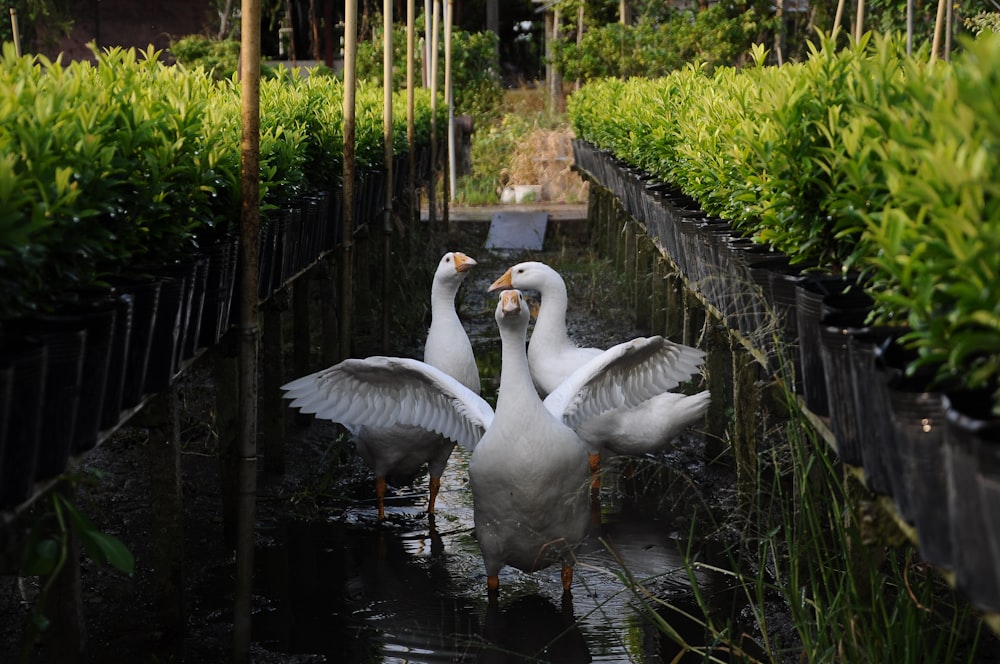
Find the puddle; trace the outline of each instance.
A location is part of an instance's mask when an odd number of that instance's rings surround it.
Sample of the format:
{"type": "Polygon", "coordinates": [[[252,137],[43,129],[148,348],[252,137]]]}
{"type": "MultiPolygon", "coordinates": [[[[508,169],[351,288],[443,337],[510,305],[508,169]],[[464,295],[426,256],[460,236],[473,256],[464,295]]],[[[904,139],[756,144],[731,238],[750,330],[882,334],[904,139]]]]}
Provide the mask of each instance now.
{"type": "MultiPolygon", "coordinates": [[[[467,454],[459,447],[448,464],[433,521],[426,516],[426,478],[395,488],[386,505],[387,521],[378,525],[373,500],[346,500],[341,513],[319,521],[285,521],[266,535],[269,543],[256,551],[256,602],[266,607],[254,616],[254,640],[269,650],[282,653],[324,655],[332,661],[373,662],[516,661],[581,662],[629,662],[672,661],[679,648],[656,627],[621,578],[625,573],[664,600],[696,614],[683,553],[689,534],[674,527],[678,516],[663,508],[671,499],[673,473],[661,468],[643,479],[640,493],[630,493],[626,476],[634,471],[618,462],[604,472],[612,480],[595,507],[595,523],[578,556],[571,601],[563,602],[558,566],[527,574],[508,568],[501,573],[500,601],[491,606],[487,600],[485,573],[473,530],[472,499],[467,480],[467,454]]],[[[723,610],[733,601],[725,577],[700,571],[695,576],[700,591],[723,610]]],[[[704,644],[704,629],[664,608],[665,619],[695,645],[704,644]]],[[[356,486],[337,486],[336,493],[374,492],[369,482],[356,486]]]]}

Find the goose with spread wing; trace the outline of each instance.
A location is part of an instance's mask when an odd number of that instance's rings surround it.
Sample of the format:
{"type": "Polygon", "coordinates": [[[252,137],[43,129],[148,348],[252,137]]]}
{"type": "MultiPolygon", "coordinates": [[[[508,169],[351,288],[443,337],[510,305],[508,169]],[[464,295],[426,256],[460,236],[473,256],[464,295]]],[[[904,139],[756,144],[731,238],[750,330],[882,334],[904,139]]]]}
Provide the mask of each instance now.
{"type": "MultiPolygon", "coordinates": [[[[348,422],[344,422],[355,443],[359,456],[374,472],[376,485],[377,517],[380,522],[385,519],[385,497],[388,477],[413,477],[426,463],[429,477],[428,515],[433,515],[443,473],[455,444],[453,439],[417,426],[394,424],[361,423],[356,426],[348,422]]],[[[425,341],[424,362],[449,375],[476,394],[480,393],[480,378],[472,346],[456,310],[456,295],[469,270],[478,263],[463,252],[447,252],[440,260],[433,278],[431,290],[431,321],[425,341]]],[[[314,386],[308,381],[296,381],[285,386],[287,396],[308,397],[314,386]],[[288,389],[297,383],[301,387],[288,389]]],[[[393,379],[394,374],[386,372],[363,376],[373,381],[393,379]]],[[[403,372],[402,365],[387,363],[378,368],[390,367],[403,372]]]]}
{"type": "Polygon", "coordinates": [[[531,380],[525,348],[529,315],[527,304],[518,290],[502,292],[495,313],[501,337],[501,374],[496,413],[483,398],[435,367],[413,359],[380,357],[346,360],[330,368],[302,378],[284,386],[294,407],[351,428],[416,426],[447,437],[471,451],[469,470],[477,537],[485,561],[488,588],[492,595],[499,587],[499,570],[508,565],[530,572],[561,562],[563,588],[568,591],[572,580],[573,548],[584,538],[590,521],[589,476],[586,464],[588,443],[573,429],[617,408],[631,408],[669,389],[677,380],[665,358],[676,350],[660,337],[633,340],[613,347],[571,377],[567,388],[542,402],[531,380]]]}
{"type": "MultiPolygon", "coordinates": [[[[670,351],[660,356],[668,363],[666,367],[675,382],[655,397],[628,407],[610,410],[585,422],[576,422],[576,431],[589,443],[589,462],[592,474],[592,491],[600,489],[600,462],[602,453],[638,456],[661,450],[682,431],[703,417],[709,405],[710,395],[707,390],[689,396],[669,391],[698,374],[705,355],[701,350],[650,336],[641,343],[654,345],[661,344],[670,351]]],[[[489,291],[511,288],[537,291],[542,298],[527,350],[528,363],[534,383],[541,393],[556,401],[570,398],[578,389],[568,378],[581,367],[593,364],[591,369],[582,371],[580,375],[587,375],[598,370],[607,359],[601,349],[577,346],[568,336],[566,321],[568,298],[565,282],[556,270],[542,262],[528,261],[512,266],[490,286],[489,291]]]]}

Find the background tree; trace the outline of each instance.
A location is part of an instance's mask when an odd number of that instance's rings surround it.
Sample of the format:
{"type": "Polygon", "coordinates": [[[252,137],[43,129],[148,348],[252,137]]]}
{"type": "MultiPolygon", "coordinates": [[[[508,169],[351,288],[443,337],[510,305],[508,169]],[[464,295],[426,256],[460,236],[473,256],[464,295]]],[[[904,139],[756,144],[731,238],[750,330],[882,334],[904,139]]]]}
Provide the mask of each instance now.
{"type": "Polygon", "coordinates": [[[40,51],[45,46],[51,46],[68,34],[72,27],[71,12],[71,0],[10,0],[4,4],[4,14],[0,21],[0,42],[13,42],[13,33],[9,12],[11,8],[17,13],[21,49],[23,53],[40,51]]]}

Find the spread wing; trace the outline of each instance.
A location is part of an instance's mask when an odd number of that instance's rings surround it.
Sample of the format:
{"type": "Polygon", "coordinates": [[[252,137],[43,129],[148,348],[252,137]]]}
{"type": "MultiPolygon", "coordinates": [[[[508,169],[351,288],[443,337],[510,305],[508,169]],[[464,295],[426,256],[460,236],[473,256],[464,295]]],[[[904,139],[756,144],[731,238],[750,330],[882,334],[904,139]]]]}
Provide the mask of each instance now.
{"type": "Polygon", "coordinates": [[[544,401],[547,409],[571,428],[575,428],[587,420],[609,410],[635,406],[659,394],[673,389],[699,372],[706,353],[698,349],[669,341],[660,336],[637,338],[611,347],[582,366],[565,379],[544,401]]]}
{"type": "Polygon", "coordinates": [[[362,427],[380,428],[402,425],[416,426],[442,435],[471,450],[493,420],[493,410],[485,400],[445,373],[421,361],[408,358],[375,356],[364,359],[349,359],[331,367],[292,381],[281,387],[292,406],[320,418],[340,423],[352,430],[362,427]]]}

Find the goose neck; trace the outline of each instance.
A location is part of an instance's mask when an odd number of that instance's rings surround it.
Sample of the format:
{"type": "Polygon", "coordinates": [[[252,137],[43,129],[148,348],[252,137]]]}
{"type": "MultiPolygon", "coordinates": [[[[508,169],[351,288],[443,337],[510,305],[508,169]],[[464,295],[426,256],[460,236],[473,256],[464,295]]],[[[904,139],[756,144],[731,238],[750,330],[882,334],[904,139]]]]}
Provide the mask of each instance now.
{"type": "Polygon", "coordinates": [[[564,283],[558,281],[546,285],[545,289],[541,292],[541,303],[535,323],[535,330],[540,331],[551,338],[562,337],[566,336],[566,315],[568,304],[567,290],[564,283]]]}
{"type": "MultiPolygon", "coordinates": [[[[525,347],[525,337],[511,338],[511,335],[501,335],[501,364],[500,387],[498,394],[497,408],[498,412],[506,403],[515,400],[513,395],[522,394],[536,394],[535,388],[530,375],[525,347]]],[[[522,407],[524,402],[518,402],[522,407]]]]}

